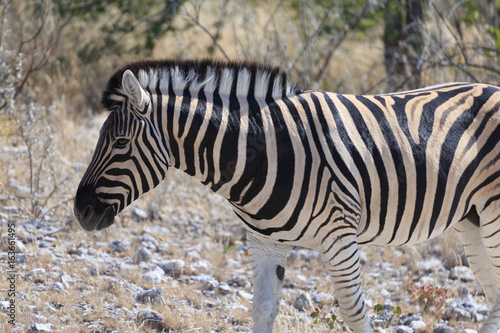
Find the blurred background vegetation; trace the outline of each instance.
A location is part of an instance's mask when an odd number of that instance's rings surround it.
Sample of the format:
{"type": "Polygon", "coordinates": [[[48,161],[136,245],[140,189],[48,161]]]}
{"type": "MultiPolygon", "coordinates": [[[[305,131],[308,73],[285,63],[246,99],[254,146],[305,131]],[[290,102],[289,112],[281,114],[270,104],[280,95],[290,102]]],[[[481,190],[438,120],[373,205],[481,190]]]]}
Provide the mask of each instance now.
{"type": "Polygon", "coordinates": [[[307,89],[319,89],[344,93],[377,93],[416,88],[449,81],[475,81],[499,85],[500,78],[499,60],[500,44],[500,0],[370,0],[231,0],[39,0],[35,1],[3,0],[0,5],[0,109],[5,115],[13,104],[36,101],[46,106],[62,102],[72,115],[100,111],[99,97],[108,77],[113,71],[127,62],[143,58],[203,58],[207,57],[251,60],[279,66],[307,89]]]}

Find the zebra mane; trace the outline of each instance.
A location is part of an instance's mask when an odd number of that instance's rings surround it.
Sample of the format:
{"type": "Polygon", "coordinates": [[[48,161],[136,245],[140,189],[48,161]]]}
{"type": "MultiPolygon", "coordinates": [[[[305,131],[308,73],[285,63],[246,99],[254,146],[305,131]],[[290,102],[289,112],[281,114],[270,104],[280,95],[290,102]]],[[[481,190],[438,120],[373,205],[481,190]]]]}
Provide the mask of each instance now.
{"type": "Polygon", "coordinates": [[[154,93],[158,87],[164,94],[168,93],[169,87],[181,93],[187,88],[193,91],[203,90],[210,93],[218,89],[219,94],[242,96],[252,95],[256,98],[277,98],[290,97],[302,92],[298,85],[292,84],[285,73],[276,67],[250,62],[225,61],[206,59],[204,60],[150,60],[131,63],[116,71],[109,80],[106,89],[103,93],[101,102],[104,109],[111,110],[115,105],[123,100],[124,91],[122,87],[122,75],[127,70],[131,70],[138,79],[142,87],[154,93]]]}

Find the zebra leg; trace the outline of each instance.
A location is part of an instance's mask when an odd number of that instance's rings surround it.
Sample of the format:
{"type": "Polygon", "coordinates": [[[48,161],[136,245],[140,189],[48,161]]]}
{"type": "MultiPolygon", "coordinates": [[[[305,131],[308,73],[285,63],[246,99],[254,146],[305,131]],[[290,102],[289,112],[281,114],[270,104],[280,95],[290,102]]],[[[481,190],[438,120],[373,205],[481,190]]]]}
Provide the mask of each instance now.
{"type": "Polygon", "coordinates": [[[493,303],[497,292],[497,285],[493,269],[491,263],[481,236],[479,221],[474,218],[467,218],[454,225],[454,229],[456,230],[459,240],[463,244],[465,253],[470,267],[482,288],[488,300],[493,303]]]}
{"type": "Polygon", "coordinates": [[[344,235],[337,235],[334,239],[332,244],[330,243],[325,251],[322,251],[323,259],[333,280],[334,288],[334,292],[338,302],[341,315],[346,324],[356,333],[372,333],[367,314],[367,309],[362,295],[360,259],[356,237],[355,233],[349,234],[344,231],[344,235]]]}
{"type": "Polygon", "coordinates": [[[476,214],[468,216],[454,226],[459,239],[463,245],[468,261],[470,267],[482,288],[488,300],[494,305],[487,320],[480,331],[482,333],[497,333],[499,326],[499,318],[495,318],[494,309],[499,309],[498,298],[499,296],[498,291],[497,280],[493,266],[488,252],[485,241],[483,237],[483,228],[479,226],[479,220],[476,214]]]}
{"type": "Polygon", "coordinates": [[[254,332],[259,333],[268,333],[272,332],[275,319],[279,311],[280,296],[285,270],[286,260],[292,246],[286,245],[269,240],[263,238],[248,232],[248,252],[251,260],[254,277],[254,289],[252,315],[254,323],[254,332]]]}
{"type": "Polygon", "coordinates": [[[499,290],[500,284],[500,214],[500,205],[496,205],[496,209],[491,208],[487,214],[480,214],[480,236],[491,266],[492,270],[491,278],[493,286],[489,287],[490,291],[490,296],[485,289],[485,293],[489,300],[493,302],[493,305],[486,321],[480,331],[480,333],[495,333],[500,332],[500,294],[499,290]]]}

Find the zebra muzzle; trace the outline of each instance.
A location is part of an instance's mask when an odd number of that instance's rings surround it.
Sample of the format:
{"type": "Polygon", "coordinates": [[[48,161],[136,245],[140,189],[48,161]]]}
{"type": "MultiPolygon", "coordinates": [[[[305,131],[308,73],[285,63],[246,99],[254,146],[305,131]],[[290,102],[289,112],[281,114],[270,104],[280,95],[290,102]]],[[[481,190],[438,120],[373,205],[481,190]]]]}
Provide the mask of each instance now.
{"type": "Polygon", "coordinates": [[[115,214],[113,206],[105,204],[98,198],[93,190],[87,187],[79,188],[75,197],[74,206],[74,213],[83,229],[87,231],[100,230],[110,226],[114,223],[114,218],[115,214]]]}

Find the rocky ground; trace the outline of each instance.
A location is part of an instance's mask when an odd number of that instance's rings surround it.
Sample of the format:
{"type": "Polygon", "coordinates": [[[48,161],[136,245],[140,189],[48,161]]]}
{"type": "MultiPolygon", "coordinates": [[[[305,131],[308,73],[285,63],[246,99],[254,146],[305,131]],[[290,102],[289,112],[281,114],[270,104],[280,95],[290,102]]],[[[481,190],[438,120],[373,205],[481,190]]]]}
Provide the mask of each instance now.
{"type": "MultiPolygon", "coordinates": [[[[246,249],[244,230],[224,201],[179,172],[172,172],[157,190],[136,202],[119,216],[113,226],[101,232],[89,233],[82,230],[73,216],[71,198],[89,160],[102,117],[84,126],[72,124],[66,134],[56,134],[56,139],[66,138],[65,144],[53,147],[58,157],[52,163],[63,166],[53,172],[65,171],[64,184],[57,187],[57,194],[51,197],[52,208],[31,209],[30,191],[25,175],[29,169],[22,144],[5,138],[0,149],[1,167],[8,171],[0,180],[1,269],[3,273],[0,282],[0,332],[251,332],[252,276],[246,249]],[[9,290],[12,286],[7,270],[15,270],[15,325],[9,324],[10,302],[9,290]],[[9,267],[8,248],[8,226],[15,223],[15,264],[9,267]]],[[[362,247],[363,288],[375,331],[403,333],[418,332],[453,333],[476,333],[488,313],[488,307],[482,291],[474,279],[453,233],[447,233],[439,238],[415,247],[362,247]]],[[[331,288],[330,280],[317,253],[306,249],[294,249],[289,257],[279,313],[274,332],[345,332],[331,288]]]]}

